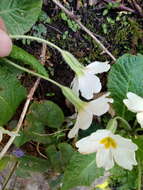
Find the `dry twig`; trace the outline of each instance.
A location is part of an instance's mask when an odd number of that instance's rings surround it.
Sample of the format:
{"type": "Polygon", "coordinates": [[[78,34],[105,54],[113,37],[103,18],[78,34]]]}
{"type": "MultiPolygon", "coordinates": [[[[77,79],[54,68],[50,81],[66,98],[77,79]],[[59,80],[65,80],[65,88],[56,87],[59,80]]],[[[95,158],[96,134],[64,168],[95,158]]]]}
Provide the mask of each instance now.
{"type": "MultiPolygon", "coordinates": [[[[28,108],[35,92],[39,84],[40,80],[40,78],[38,78],[34,84],[34,85],[31,89],[27,97],[27,99],[25,103],[24,107],[19,120],[17,125],[15,133],[16,132],[17,134],[20,130],[23,123],[25,117],[28,110],[28,108]]],[[[0,159],[2,159],[5,154],[12,144],[15,138],[15,136],[11,136],[9,140],[0,153],[0,159]]],[[[41,64],[44,64],[45,63],[46,47],[46,46],[43,42],[41,57],[40,55],[41,59],[41,64]]]]}
{"type": "Polygon", "coordinates": [[[87,34],[93,38],[95,42],[99,45],[101,49],[105,52],[111,57],[113,61],[116,61],[116,59],[109,51],[96,37],[91,31],[82,24],[78,17],[71,12],[62,5],[59,1],[60,0],[51,0],[59,7],[72,19],[80,26],[82,30],[84,30],[87,34]]]}

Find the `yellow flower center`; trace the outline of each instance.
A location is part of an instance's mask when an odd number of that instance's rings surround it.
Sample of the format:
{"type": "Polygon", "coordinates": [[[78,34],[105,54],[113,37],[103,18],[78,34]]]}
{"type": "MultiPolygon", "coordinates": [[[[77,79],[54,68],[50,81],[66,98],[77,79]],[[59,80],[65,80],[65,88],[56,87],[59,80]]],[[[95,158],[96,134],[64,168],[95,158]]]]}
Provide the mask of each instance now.
{"type": "Polygon", "coordinates": [[[100,141],[100,144],[104,144],[105,148],[107,149],[112,148],[116,148],[117,146],[116,142],[114,141],[115,140],[110,137],[106,137],[104,138],[100,141]]]}

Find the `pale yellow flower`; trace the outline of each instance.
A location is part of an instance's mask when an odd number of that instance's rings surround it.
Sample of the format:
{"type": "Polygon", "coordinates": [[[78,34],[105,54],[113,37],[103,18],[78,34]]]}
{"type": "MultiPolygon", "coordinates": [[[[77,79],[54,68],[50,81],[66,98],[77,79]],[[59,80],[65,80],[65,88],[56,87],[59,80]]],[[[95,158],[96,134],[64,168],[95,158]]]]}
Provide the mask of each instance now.
{"type": "Polygon", "coordinates": [[[89,154],[95,152],[96,152],[96,161],[97,167],[102,167],[106,169],[104,170],[108,170],[111,169],[114,165],[115,162],[120,166],[126,169],[131,170],[132,170],[133,166],[133,165],[137,165],[136,159],[135,156],[135,152],[137,149],[137,145],[133,143],[130,139],[125,138],[118,135],[113,134],[110,130],[105,130],[98,130],[90,135],[80,140],[76,143],[76,147],[77,147],[79,152],[83,154],[89,154]]]}

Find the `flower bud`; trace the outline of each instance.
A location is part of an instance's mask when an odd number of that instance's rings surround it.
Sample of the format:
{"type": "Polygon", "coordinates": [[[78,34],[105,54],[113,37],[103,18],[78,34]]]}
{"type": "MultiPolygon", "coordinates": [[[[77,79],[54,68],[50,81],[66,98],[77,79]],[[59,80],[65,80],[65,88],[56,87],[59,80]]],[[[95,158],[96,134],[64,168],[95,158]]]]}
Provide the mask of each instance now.
{"type": "Polygon", "coordinates": [[[114,118],[115,119],[110,119],[107,125],[107,128],[105,128],[109,130],[113,133],[115,133],[115,132],[117,128],[117,124],[118,124],[116,119],[114,118]]]}

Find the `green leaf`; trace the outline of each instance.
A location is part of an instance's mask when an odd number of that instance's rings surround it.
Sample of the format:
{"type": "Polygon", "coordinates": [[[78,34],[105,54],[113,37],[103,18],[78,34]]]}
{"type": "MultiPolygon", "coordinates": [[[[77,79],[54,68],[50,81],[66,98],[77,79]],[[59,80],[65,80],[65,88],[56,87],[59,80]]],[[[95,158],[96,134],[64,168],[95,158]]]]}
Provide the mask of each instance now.
{"type": "Polygon", "coordinates": [[[16,176],[23,178],[27,178],[31,177],[30,172],[24,170],[18,167],[15,172],[16,176]]]}
{"type": "Polygon", "coordinates": [[[33,69],[40,74],[41,74],[48,77],[48,74],[43,65],[32,55],[27,52],[21,48],[17,46],[13,45],[12,51],[10,55],[9,54],[9,58],[11,58],[15,60],[16,62],[18,61],[20,63],[24,63],[22,64],[27,65],[31,66],[32,70],[33,69]]]}
{"type": "Polygon", "coordinates": [[[51,101],[44,101],[39,103],[37,102],[33,103],[30,108],[29,111],[31,116],[31,114],[32,114],[34,118],[34,119],[51,128],[59,128],[62,124],[64,120],[64,115],[60,107],[56,104],[51,101]]]}
{"type": "Polygon", "coordinates": [[[33,156],[27,155],[24,156],[18,159],[20,161],[19,166],[19,168],[26,171],[39,172],[44,172],[48,171],[49,165],[49,161],[44,159],[38,158],[33,156]]]}
{"type": "Polygon", "coordinates": [[[15,35],[18,34],[18,35],[23,34],[29,31],[32,26],[36,21],[38,17],[41,10],[42,4],[42,0],[4,0],[0,0],[0,17],[2,17],[5,22],[7,28],[9,32],[10,33],[15,35]]]}
{"type": "Polygon", "coordinates": [[[20,131],[19,134],[21,136],[17,136],[14,141],[15,146],[18,147],[19,147],[26,143],[26,142],[31,140],[31,138],[27,135],[26,135],[24,131],[20,131]]]}
{"type": "Polygon", "coordinates": [[[137,189],[137,183],[138,185],[137,181],[138,179],[137,177],[138,173],[136,172],[138,172],[135,168],[131,171],[126,170],[118,166],[113,166],[115,167],[110,170],[111,185],[110,183],[111,187],[113,186],[116,187],[117,190],[133,190],[137,189]]]}
{"type": "Polygon", "coordinates": [[[55,171],[57,172],[61,172],[62,170],[62,166],[61,153],[58,151],[57,150],[55,145],[51,145],[47,147],[45,151],[46,151],[46,155],[48,156],[50,163],[51,168],[55,171]]]}
{"type": "Polygon", "coordinates": [[[67,143],[61,143],[56,147],[55,145],[51,145],[46,148],[46,153],[50,161],[51,168],[55,171],[58,172],[63,172],[63,171],[68,164],[71,158],[74,153],[74,151],[71,145],[67,143]]]}
{"type": "Polygon", "coordinates": [[[134,114],[127,110],[126,106],[123,103],[123,99],[127,98],[126,97],[127,92],[131,92],[135,93],[140,96],[143,96],[143,55],[140,55],[140,54],[136,56],[135,55],[125,54],[117,60],[117,63],[113,65],[109,73],[108,80],[108,91],[111,92],[111,95],[114,100],[114,102],[113,106],[117,114],[122,117],[128,120],[133,118],[134,116],[134,114]]]}
{"type": "Polygon", "coordinates": [[[11,119],[15,112],[17,108],[25,97],[26,95],[26,91],[25,89],[20,83],[16,77],[16,76],[12,75],[14,74],[7,71],[9,70],[5,70],[5,68],[4,67],[0,67],[0,124],[1,126],[5,124],[11,119]]]}
{"type": "Polygon", "coordinates": [[[135,144],[137,144],[138,147],[137,154],[140,159],[143,160],[143,136],[139,137],[135,139],[132,139],[135,144]]]}
{"type": "Polygon", "coordinates": [[[45,134],[45,130],[43,135],[43,132],[42,134],[34,133],[36,132],[32,131],[32,128],[30,128],[30,130],[27,134],[26,132],[26,136],[30,137],[30,139],[43,144],[49,145],[53,143],[54,143],[55,140],[52,135],[48,135],[50,136],[46,135],[45,134]]]}
{"type": "Polygon", "coordinates": [[[100,168],[97,168],[96,163],[96,157],[94,152],[94,154],[84,155],[77,153],[75,153],[71,159],[69,164],[66,170],[65,170],[63,182],[62,190],[69,190],[74,187],[79,186],[90,186],[95,179],[103,175],[104,174],[104,170],[100,168]]]}
{"type": "Polygon", "coordinates": [[[26,117],[25,122],[25,127],[24,131],[21,132],[21,136],[16,138],[14,142],[17,147],[21,146],[22,145],[28,141],[33,140],[40,143],[46,144],[50,145],[48,144],[56,143],[57,139],[55,135],[55,137],[51,135],[45,134],[45,127],[56,128],[60,128],[64,120],[64,115],[60,107],[51,101],[43,101],[39,103],[37,102],[32,103],[29,109],[29,111],[26,117]]]}
{"type": "Polygon", "coordinates": [[[10,157],[6,157],[8,156],[4,157],[4,158],[0,160],[0,171],[3,171],[7,166],[10,160],[10,157]]]}
{"type": "Polygon", "coordinates": [[[70,160],[74,153],[74,151],[71,145],[67,143],[60,143],[59,145],[58,143],[58,147],[59,149],[61,154],[62,164],[64,167],[68,165],[70,160]]]}

